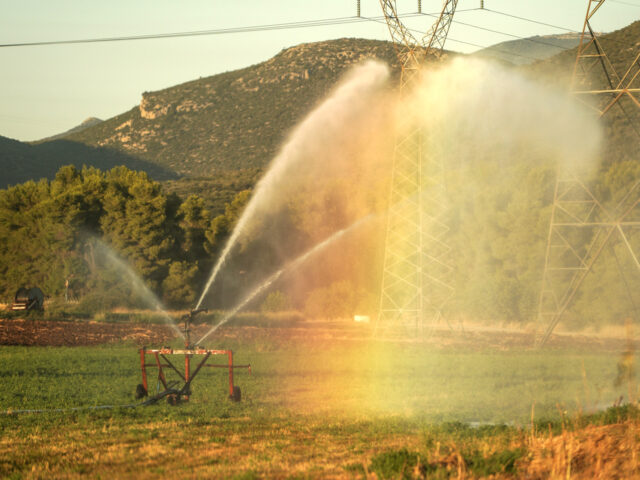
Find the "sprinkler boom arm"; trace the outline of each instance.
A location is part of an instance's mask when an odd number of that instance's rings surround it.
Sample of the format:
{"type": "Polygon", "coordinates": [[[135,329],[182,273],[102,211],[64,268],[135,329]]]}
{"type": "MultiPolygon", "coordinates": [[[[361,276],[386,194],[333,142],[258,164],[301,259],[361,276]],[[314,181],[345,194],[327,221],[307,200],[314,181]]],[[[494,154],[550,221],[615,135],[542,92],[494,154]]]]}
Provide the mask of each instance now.
{"type": "Polygon", "coordinates": [[[165,390],[154,396],[160,398],[167,396],[175,402],[188,401],[191,391],[191,383],[203,366],[218,369],[227,369],[229,378],[229,398],[239,402],[241,393],[239,387],[234,384],[234,369],[247,369],[251,375],[251,364],[237,365],[233,363],[233,351],[227,350],[205,349],[201,347],[196,347],[192,349],[173,349],[169,347],[165,347],[158,349],[148,349],[144,347],[139,350],[142,373],[142,383],[139,387],[139,398],[149,395],[149,388],[147,374],[147,368],[157,368],[158,373],[157,378],[165,390]],[[164,372],[166,368],[175,372],[185,384],[180,388],[174,388],[172,382],[168,382],[164,372]],[[185,368],[183,375],[169,358],[174,355],[184,356],[185,368]],[[211,356],[227,356],[227,361],[220,364],[211,364],[207,363],[211,356]],[[192,373],[191,371],[191,359],[195,356],[203,356],[192,373]],[[152,361],[148,364],[146,356],[152,356],[152,361]]]}
{"type": "Polygon", "coordinates": [[[182,319],[184,322],[184,326],[185,348],[188,349],[193,349],[193,345],[191,344],[190,333],[190,328],[191,322],[196,315],[200,313],[204,313],[208,312],[208,308],[200,308],[192,310],[187,314],[182,317],[182,319]]]}

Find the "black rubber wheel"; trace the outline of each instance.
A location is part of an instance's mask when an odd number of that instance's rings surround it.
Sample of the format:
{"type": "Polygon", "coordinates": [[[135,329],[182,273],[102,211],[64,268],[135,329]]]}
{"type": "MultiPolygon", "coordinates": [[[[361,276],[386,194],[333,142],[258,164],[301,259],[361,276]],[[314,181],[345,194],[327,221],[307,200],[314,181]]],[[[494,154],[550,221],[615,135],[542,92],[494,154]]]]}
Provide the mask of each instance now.
{"type": "Polygon", "coordinates": [[[135,396],[136,399],[141,399],[147,396],[148,394],[147,390],[146,390],[142,384],[138,384],[136,387],[135,396]]]}
{"type": "Polygon", "coordinates": [[[234,386],[233,389],[233,393],[231,394],[229,398],[234,402],[240,402],[241,400],[241,391],[240,387],[236,386],[234,386]]]}

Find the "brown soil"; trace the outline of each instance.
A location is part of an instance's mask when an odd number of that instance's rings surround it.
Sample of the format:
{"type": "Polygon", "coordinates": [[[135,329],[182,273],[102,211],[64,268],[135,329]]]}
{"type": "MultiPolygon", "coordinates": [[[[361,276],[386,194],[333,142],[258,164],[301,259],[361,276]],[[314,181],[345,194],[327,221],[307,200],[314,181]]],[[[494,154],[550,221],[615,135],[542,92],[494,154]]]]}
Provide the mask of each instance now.
{"type": "Polygon", "coordinates": [[[167,340],[173,338],[174,334],[169,327],[161,325],[141,325],[88,322],[49,321],[40,320],[3,319],[0,323],[0,345],[76,346],[83,345],[95,345],[119,341],[132,341],[140,345],[152,345],[161,344],[167,340]]]}
{"type": "MultiPolygon", "coordinates": [[[[124,341],[130,341],[138,345],[161,346],[176,338],[175,332],[169,326],[152,324],[106,323],[90,321],[66,321],[23,319],[1,319],[0,324],[0,345],[78,346],[83,345],[93,345],[124,341]]],[[[214,338],[238,339],[245,342],[266,341],[282,345],[288,343],[313,346],[330,345],[336,343],[358,343],[372,339],[372,326],[342,322],[306,322],[300,326],[287,328],[226,325],[215,333],[214,338]]],[[[413,339],[387,338],[391,341],[409,343],[422,343],[437,349],[458,349],[462,348],[474,350],[491,349],[533,349],[533,336],[531,332],[500,329],[467,329],[463,332],[442,328],[419,340],[413,339]]],[[[619,352],[627,348],[627,339],[571,334],[556,334],[551,337],[545,348],[550,349],[567,349],[607,351],[619,352]]],[[[209,330],[209,325],[197,325],[192,328],[192,338],[197,340],[209,330]]]]}

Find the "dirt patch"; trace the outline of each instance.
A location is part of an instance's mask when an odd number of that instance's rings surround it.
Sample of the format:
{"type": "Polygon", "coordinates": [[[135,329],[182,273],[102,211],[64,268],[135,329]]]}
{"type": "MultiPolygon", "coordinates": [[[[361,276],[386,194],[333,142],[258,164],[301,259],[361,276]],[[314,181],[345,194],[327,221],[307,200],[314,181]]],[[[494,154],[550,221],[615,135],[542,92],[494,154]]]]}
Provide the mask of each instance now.
{"type": "Polygon", "coordinates": [[[95,345],[120,341],[132,341],[140,345],[152,345],[161,344],[173,338],[175,334],[169,327],[162,325],[140,325],[91,322],[45,321],[41,320],[5,319],[0,321],[0,345],[49,346],[66,346],[95,345]]]}
{"type": "MultiPolygon", "coordinates": [[[[75,322],[67,321],[24,319],[2,319],[0,323],[0,345],[78,346],[103,344],[130,340],[137,345],[160,346],[167,344],[176,338],[175,330],[166,325],[80,321],[75,322]]],[[[373,338],[372,326],[363,326],[345,322],[305,322],[301,327],[270,327],[225,325],[204,342],[204,347],[222,338],[250,343],[261,342],[282,346],[291,345],[314,347],[367,342],[373,338]]],[[[522,350],[533,349],[533,335],[529,332],[512,330],[488,329],[456,331],[444,328],[436,330],[421,338],[403,337],[390,337],[382,340],[410,344],[421,344],[433,349],[500,350],[518,349],[522,350]]],[[[627,340],[620,338],[611,338],[588,335],[556,334],[549,339],[545,349],[566,349],[621,352],[627,347],[627,340]]],[[[193,325],[191,338],[197,341],[210,329],[210,325],[193,325]]]]}

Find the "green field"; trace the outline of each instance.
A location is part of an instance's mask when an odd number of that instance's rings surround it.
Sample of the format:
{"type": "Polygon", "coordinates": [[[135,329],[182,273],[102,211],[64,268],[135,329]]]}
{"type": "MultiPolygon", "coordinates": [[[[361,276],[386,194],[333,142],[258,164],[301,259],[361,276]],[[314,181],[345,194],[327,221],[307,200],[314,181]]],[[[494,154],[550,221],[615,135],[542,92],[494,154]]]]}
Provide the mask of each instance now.
{"type": "MultiPolygon", "coordinates": [[[[535,351],[464,349],[467,351],[438,350],[421,344],[401,344],[389,342],[324,342],[318,345],[298,344],[293,340],[244,342],[228,339],[216,347],[234,348],[236,364],[251,363],[254,374],[237,370],[236,383],[242,387],[242,403],[229,402],[225,370],[203,372],[194,383],[190,403],[172,407],[165,402],[146,407],[11,414],[1,416],[0,476],[14,478],[135,476],[140,479],[172,471],[195,477],[327,476],[360,476],[368,468],[377,469],[384,455],[400,454],[405,465],[413,452],[423,452],[434,446],[433,432],[445,432],[446,441],[452,441],[451,425],[476,439],[492,434],[491,448],[512,444],[530,424],[533,407],[534,420],[574,418],[611,404],[621,395],[627,395],[629,384],[613,387],[620,355],[614,353],[547,350],[535,351]]],[[[132,404],[135,385],[140,382],[139,359],[136,345],[121,344],[97,347],[0,347],[1,410],[54,409],[132,404]]]]}

